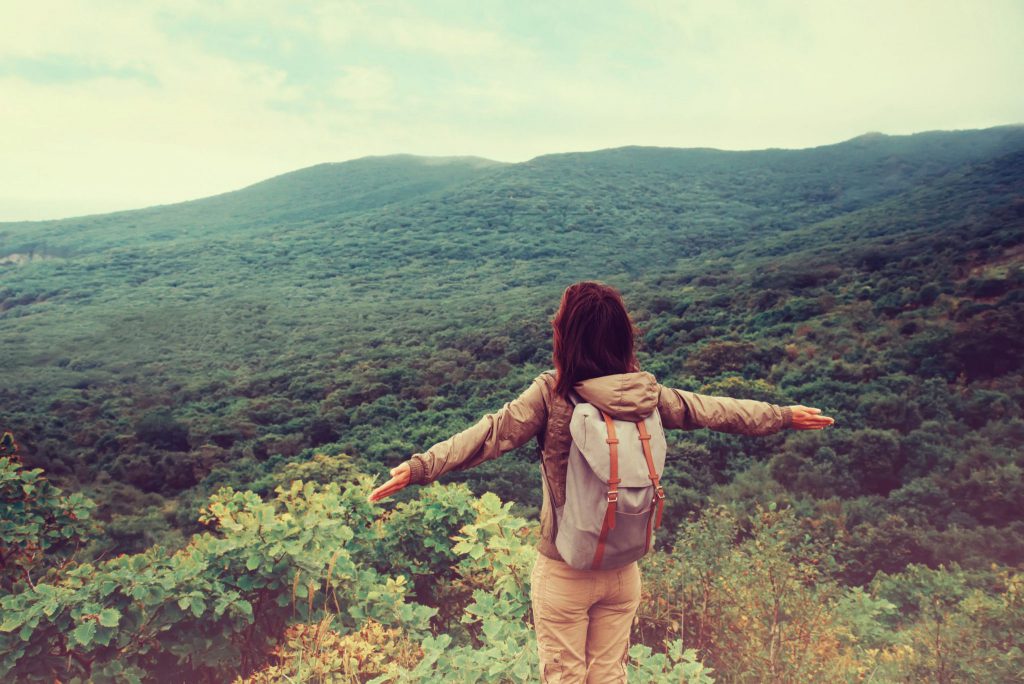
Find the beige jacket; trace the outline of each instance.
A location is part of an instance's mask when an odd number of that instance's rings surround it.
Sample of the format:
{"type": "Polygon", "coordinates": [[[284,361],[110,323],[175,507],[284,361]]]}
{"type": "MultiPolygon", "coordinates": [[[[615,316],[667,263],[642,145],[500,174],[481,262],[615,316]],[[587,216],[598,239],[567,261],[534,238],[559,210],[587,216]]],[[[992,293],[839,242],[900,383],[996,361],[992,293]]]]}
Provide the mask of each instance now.
{"type": "MultiPolygon", "coordinates": [[[[536,437],[541,450],[543,501],[541,512],[541,541],[537,549],[544,555],[561,560],[554,544],[554,517],[552,507],[564,504],[566,472],[571,438],[568,427],[573,406],[554,393],[555,377],[550,373],[541,373],[520,396],[465,430],[409,458],[410,484],[430,483],[450,471],[471,468],[520,446],[536,437]]],[[[643,371],[599,377],[577,383],[574,389],[579,396],[616,419],[638,421],[658,409],[664,428],[685,429],[709,428],[716,431],[749,435],[773,434],[792,425],[791,408],[754,400],[704,395],[661,386],[650,373],[643,371]]]]}

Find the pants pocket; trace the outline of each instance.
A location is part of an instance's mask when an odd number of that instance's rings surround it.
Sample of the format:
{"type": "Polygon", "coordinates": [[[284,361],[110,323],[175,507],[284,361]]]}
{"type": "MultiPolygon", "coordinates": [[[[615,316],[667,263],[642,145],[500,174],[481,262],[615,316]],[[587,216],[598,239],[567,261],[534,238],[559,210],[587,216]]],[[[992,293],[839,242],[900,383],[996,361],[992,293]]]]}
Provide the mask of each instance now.
{"type": "Polygon", "coordinates": [[[539,647],[538,653],[540,658],[541,680],[542,684],[560,684],[563,680],[563,675],[564,671],[561,654],[558,650],[541,647],[539,647]]]}

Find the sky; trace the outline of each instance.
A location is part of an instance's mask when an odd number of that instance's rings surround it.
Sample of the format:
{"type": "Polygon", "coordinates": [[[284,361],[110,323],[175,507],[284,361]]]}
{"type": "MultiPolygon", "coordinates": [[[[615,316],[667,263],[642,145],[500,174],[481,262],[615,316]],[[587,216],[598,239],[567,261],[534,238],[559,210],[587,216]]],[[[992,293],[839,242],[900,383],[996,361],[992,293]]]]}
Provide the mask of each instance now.
{"type": "Polygon", "coordinates": [[[1024,123],[1024,0],[850,0],[668,0],[347,2],[170,0],[0,1],[0,221],[58,218],[177,202],[225,192],[304,166],[383,154],[472,155],[516,163],[544,154],[635,145],[732,149],[803,148],[836,143],[870,131],[897,134],[1024,123]]]}

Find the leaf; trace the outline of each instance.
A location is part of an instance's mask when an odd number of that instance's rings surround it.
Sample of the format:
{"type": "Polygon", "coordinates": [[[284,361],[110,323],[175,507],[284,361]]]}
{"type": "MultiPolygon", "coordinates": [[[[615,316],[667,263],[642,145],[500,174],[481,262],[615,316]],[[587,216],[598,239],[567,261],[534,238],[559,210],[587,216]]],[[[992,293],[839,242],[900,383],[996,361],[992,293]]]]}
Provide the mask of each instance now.
{"type": "Polygon", "coordinates": [[[96,623],[91,621],[79,624],[72,632],[71,635],[74,643],[79,645],[86,646],[91,644],[96,632],[96,623]]]}
{"type": "Polygon", "coordinates": [[[248,557],[246,564],[246,568],[251,571],[255,570],[259,567],[260,563],[260,559],[258,555],[253,554],[248,557]]]}
{"type": "Polygon", "coordinates": [[[117,627],[120,620],[121,614],[118,610],[111,608],[102,610],[99,614],[99,624],[105,627],[117,627]]]}
{"type": "Polygon", "coordinates": [[[498,619],[493,618],[489,618],[484,621],[483,628],[483,633],[487,636],[488,640],[492,641],[496,639],[500,633],[503,625],[498,619]]]}
{"type": "Polygon", "coordinates": [[[496,513],[500,510],[501,504],[500,500],[496,495],[491,492],[487,492],[481,497],[480,502],[484,510],[492,513],[496,513]]]}
{"type": "Polygon", "coordinates": [[[253,609],[251,603],[248,601],[243,599],[238,601],[234,604],[237,609],[245,616],[251,620],[253,619],[253,609]]]}
{"type": "Polygon", "coordinates": [[[23,624],[23,619],[17,615],[10,614],[4,618],[3,622],[0,626],[0,632],[10,632],[19,627],[23,624]]]}
{"type": "Polygon", "coordinates": [[[191,597],[191,610],[194,616],[198,618],[202,616],[205,609],[205,603],[201,598],[197,597],[191,597]]]}
{"type": "Polygon", "coordinates": [[[523,659],[518,659],[512,669],[513,674],[521,681],[529,681],[531,672],[529,664],[523,659]]]}
{"type": "Polygon", "coordinates": [[[116,633],[115,629],[108,627],[102,627],[97,629],[94,641],[95,643],[103,646],[107,646],[116,633]]]}

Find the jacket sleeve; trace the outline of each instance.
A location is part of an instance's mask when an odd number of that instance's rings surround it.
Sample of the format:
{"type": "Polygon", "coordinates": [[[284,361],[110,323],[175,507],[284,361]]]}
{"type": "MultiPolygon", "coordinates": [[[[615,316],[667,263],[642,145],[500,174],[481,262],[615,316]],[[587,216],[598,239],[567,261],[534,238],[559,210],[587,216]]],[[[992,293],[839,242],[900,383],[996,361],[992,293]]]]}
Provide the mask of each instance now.
{"type": "Polygon", "coordinates": [[[475,425],[429,448],[426,452],[415,454],[405,462],[410,466],[410,484],[426,484],[451,471],[471,468],[524,444],[537,435],[545,424],[547,411],[544,399],[544,381],[540,375],[521,395],[498,410],[481,418],[475,425]]]}
{"type": "Polygon", "coordinates": [[[721,432],[748,435],[768,435],[790,427],[792,423],[792,408],[755,400],[697,394],[692,392],[660,386],[659,411],[664,427],[687,430],[706,428],[721,432]]]}

